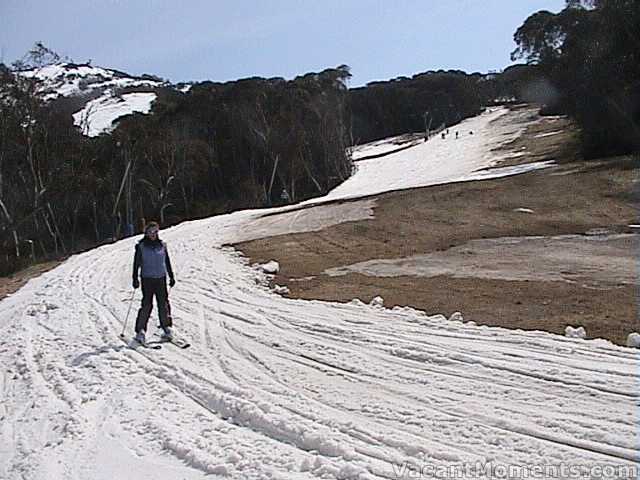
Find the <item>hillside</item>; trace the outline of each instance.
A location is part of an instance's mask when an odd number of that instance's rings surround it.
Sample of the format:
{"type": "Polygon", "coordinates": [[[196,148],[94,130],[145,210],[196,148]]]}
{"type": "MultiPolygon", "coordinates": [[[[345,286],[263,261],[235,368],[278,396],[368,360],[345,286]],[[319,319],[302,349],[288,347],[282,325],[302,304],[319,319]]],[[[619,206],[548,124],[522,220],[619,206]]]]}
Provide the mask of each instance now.
{"type": "MultiPolygon", "coordinates": [[[[374,214],[375,200],[367,199],[368,207],[346,190],[302,207],[250,210],[184,223],[161,232],[173,256],[178,282],[170,294],[178,333],[193,344],[185,351],[166,344],[160,351],[134,348],[117,338],[124,326],[131,298],[130,271],[135,238],[127,239],[74,256],[0,302],[0,320],[5,332],[0,350],[0,361],[5,367],[0,378],[0,476],[8,478],[174,479],[221,478],[359,479],[400,478],[435,469],[503,468],[544,466],[549,476],[569,465],[577,465],[586,477],[605,465],[625,477],[640,459],[635,433],[639,375],[636,351],[601,340],[588,341],[540,332],[529,332],[476,325],[459,315],[433,315],[405,306],[386,308],[355,301],[345,304],[282,298],[263,286],[269,277],[251,268],[237,251],[224,245],[273,236],[287,229],[321,229],[349,219],[368,218],[374,214]]],[[[498,123],[507,113],[497,110],[474,120],[474,136],[421,143],[425,161],[431,150],[456,149],[450,172],[438,168],[439,181],[465,180],[472,189],[478,173],[485,178],[519,172],[519,167],[492,172],[491,166],[509,155],[486,140],[516,141],[525,124],[498,123]]],[[[362,186],[361,174],[370,178],[376,171],[360,168],[351,183],[362,186]]],[[[416,168],[406,170],[405,187],[415,183],[416,168]]],[[[385,177],[369,188],[382,194],[385,177]]],[[[392,180],[394,188],[403,188],[398,176],[392,180]]]]}
{"type": "Polygon", "coordinates": [[[121,117],[135,112],[149,113],[152,103],[156,98],[155,90],[170,86],[167,82],[141,77],[134,77],[119,71],[92,66],[62,62],[15,72],[22,78],[37,80],[36,92],[46,102],[64,99],[72,99],[80,108],[73,115],[74,124],[87,136],[94,137],[102,133],[110,133],[115,127],[114,123],[121,117]]]}
{"type": "MultiPolygon", "coordinates": [[[[636,301],[638,279],[635,264],[637,253],[638,169],[632,157],[587,163],[578,160],[576,126],[566,119],[538,117],[535,107],[514,109],[511,115],[498,119],[495,128],[514,127],[520,122],[524,129],[522,135],[500,148],[506,157],[496,167],[553,162],[548,168],[508,178],[480,180],[404,190],[379,195],[370,190],[371,197],[353,204],[350,209],[367,208],[371,212],[368,217],[308,232],[295,232],[235,245],[255,263],[275,259],[282,267],[273,282],[289,288],[289,297],[347,302],[356,297],[367,302],[379,294],[389,306],[408,305],[432,313],[450,314],[460,310],[466,318],[480,324],[532,330],[543,330],[563,334],[567,325],[585,327],[589,338],[605,338],[625,346],[628,334],[640,330],[636,301]]],[[[434,175],[440,162],[437,156],[427,155],[416,146],[375,160],[387,166],[399,166],[414,156],[424,155],[424,170],[412,176],[409,186],[421,184],[420,174],[434,175]]],[[[320,214],[312,210],[300,213],[310,217],[320,214]]],[[[444,146],[452,140],[433,139],[444,146]]]]}

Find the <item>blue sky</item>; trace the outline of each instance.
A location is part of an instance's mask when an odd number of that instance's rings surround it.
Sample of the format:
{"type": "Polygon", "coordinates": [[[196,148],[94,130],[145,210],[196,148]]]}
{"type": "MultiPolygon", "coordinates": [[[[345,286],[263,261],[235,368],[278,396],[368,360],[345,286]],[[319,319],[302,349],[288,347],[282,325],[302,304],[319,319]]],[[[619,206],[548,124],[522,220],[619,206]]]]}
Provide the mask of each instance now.
{"type": "Polygon", "coordinates": [[[37,40],[78,62],[91,60],[93,65],[119,69],[135,74],[151,73],[173,81],[206,80],[224,81],[251,76],[292,78],[297,75],[343,64],[350,65],[353,76],[350,85],[357,86],[373,80],[382,80],[429,70],[448,69],[485,72],[504,68],[510,64],[509,54],[514,49],[513,34],[530,13],[544,9],[556,12],[564,7],[564,0],[252,0],[221,1],[217,0],[0,0],[0,15],[3,25],[0,31],[0,53],[2,62],[9,63],[20,58],[37,40]]]}

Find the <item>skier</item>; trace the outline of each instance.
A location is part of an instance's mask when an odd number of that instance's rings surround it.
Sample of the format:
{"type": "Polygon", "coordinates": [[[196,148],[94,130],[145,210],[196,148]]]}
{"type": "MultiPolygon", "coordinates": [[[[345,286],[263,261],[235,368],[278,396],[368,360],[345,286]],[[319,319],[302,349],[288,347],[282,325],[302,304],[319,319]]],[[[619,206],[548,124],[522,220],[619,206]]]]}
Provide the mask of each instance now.
{"type": "Polygon", "coordinates": [[[133,269],[133,288],[136,289],[140,286],[139,273],[141,277],[143,297],[137,316],[135,328],[135,340],[142,344],[145,344],[145,336],[148,322],[153,306],[153,296],[155,296],[158,308],[160,324],[163,330],[162,338],[169,341],[173,340],[172,321],[169,313],[168,296],[165,277],[169,276],[169,284],[172,288],[176,284],[166,244],[158,238],[159,226],[156,222],[151,222],[146,226],[144,238],[136,244],[133,269]]]}

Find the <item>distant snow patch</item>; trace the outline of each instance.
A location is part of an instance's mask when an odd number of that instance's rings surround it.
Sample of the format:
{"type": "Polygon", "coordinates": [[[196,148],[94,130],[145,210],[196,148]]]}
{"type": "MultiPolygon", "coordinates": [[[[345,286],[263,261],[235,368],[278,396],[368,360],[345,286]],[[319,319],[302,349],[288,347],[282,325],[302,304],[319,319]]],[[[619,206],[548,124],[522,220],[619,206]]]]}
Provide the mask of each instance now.
{"type": "Polygon", "coordinates": [[[523,207],[514,209],[515,212],[528,213],[534,213],[534,210],[527,208],[521,208],[523,207]]]}
{"type": "Polygon", "coordinates": [[[123,116],[136,112],[146,114],[151,110],[151,106],[156,97],[156,93],[130,93],[120,96],[114,96],[108,95],[89,102],[83,109],[73,115],[74,120],[74,124],[80,127],[85,135],[93,137],[112,130],[114,121],[123,116]]]}
{"type": "Polygon", "coordinates": [[[359,201],[343,202],[338,204],[324,205],[319,205],[314,208],[281,207],[279,215],[262,215],[251,221],[247,222],[246,226],[240,231],[236,232],[237,238],[234,238],[234,242],[241,242],[279,235],[307,232],[318,231],[331,226],[347,222],[364,220],[374,218],[374,209],[377,203],[375,199],[364,199],[359,201]]]}
{"type": "Polygon", "coordinates": [[[545,161],[535,162],[513,166],[485,169],[474,172],[464,179],[464,181],[494,179],[509,176],[521,174],[537,170],[549,168],[556,165],[555,161],[545,161]]]}
{"type": "Polygon", "coordinates": [[[535,135],[534,138],[541,138],[556,135],[564,132],[562,131],[564,130],[558,130],[556,131],[548,132],[535,135]]]}
{"type": "Polygon", "coordinates": [[[614,235],[577,235],[510,237],[490,239],[476,239],[444,251],[399,258],[374,259],[324,270],[324,274],[331,276],[346,275],[350,273],[381,277],[411,276],[430,277],[446,275],[458,278],[482,278],[512,281],[562,281],[594,288],[606,288],[637,284],[637,274],[635,263],[636,252],[640,245],[640,237],[634,234],[618,234],[614,235]],[[537,258],[536,262],[523,262],[522,258],[537,258]]]}

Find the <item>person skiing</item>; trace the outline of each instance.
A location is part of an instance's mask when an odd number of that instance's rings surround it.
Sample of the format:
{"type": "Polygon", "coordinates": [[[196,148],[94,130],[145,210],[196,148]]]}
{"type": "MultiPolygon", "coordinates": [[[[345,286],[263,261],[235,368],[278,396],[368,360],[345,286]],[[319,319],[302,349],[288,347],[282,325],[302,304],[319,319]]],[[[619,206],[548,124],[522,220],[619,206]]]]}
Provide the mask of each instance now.
{"type": "Polygon", "coordinates": [[[159,237],[159,225],[155,222],[150,222],[145,228],[144,238],[138,242],[135,247],[133,270],[133,288],[136,289],[140,287],[139,275],[141,277],[142,291],[143,295],[140,308],[137,315],[135,327],[135,340],[144,345],[148,321],[153,307],[153,299],[155,295],[158,308],[160,324],[163,331],[162,338],[169,341],[173,339],[172,320],[169,311],[166,279],[168,274],[170,287],[175,286],[175,279],[166,244],[159,237]]]}

